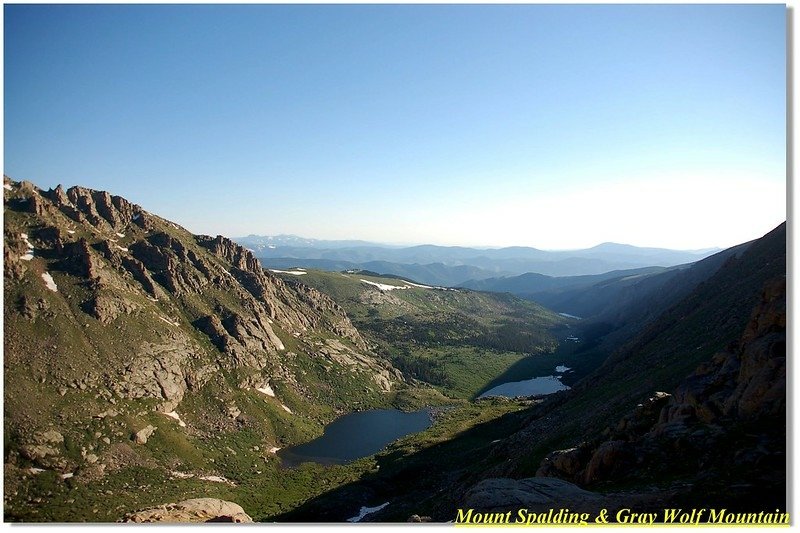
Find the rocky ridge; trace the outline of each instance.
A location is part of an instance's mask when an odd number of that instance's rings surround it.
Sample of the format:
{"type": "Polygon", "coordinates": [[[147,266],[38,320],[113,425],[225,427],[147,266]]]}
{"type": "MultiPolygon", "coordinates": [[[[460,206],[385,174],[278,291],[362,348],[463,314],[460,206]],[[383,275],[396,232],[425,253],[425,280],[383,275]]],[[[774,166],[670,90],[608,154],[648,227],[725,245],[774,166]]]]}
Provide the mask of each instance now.
{"type": "Polygon", "coordinates": [[[403,380],[401,374],[372,352],[340,306],[318,290],[296,283],[288,283],[262,269],[252,253],[224,237],[198,236],[118,196],[77,186],[43,191],[29,183],[4,179],[5,417],[7,473],[48,470],[79,479],[105,474],[127,464],[155,465],[147,449],[164,438],[199,439],[247,427],[262,437],[265,449],[303,438],[342,412],[372,404],[403,380]],[[64,435],[60,443],[47,440],[48,431],[64,435]],[[159,429],[151,436],[137,437],[147,426],[159,429]]]}

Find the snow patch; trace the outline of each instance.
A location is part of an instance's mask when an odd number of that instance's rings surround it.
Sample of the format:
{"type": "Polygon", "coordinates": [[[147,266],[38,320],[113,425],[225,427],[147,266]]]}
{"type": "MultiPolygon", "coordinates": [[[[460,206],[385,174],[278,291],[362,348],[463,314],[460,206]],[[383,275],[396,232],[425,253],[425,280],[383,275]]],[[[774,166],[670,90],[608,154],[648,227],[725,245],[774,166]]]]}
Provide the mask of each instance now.
{"type": "Polygon", "coordinates": [[[255,390],[272,397],[276,396],[274,391],[269,384],[266,384],[262,387],[257,387],[255,390]]]}
{"type": "Polygon", "coordinates": [[[576,316],[571,314],[565,313],[557,313],[560,315],[568,318],[572,318],[577,320],[581,320],[581,317],[576,316]]]}
{"type": "Polygon", "coordinates": [[[12,189],[11,185],[6,183],[3,187],[4,187],[4,189],[8,190],[12,190],[12,189]]]}
{"type": "Polygon", "coordinates": [[[407,289],[411,287],[407,286],[403,286],[389,285],[370,281],[362,279],[359,280],[362,282],[376,287],[382,291],[389,291],[397,289],[407,289]]]}
{"type": "Polygon", "coordinates": [[[287,412],[291,414],[293,414],[292,410],[290,408],[283,404],[281,404],[281,407],[287,412]]]}
{"type": "Polygon", "coordinates": [[[176,411],[172,410],[174,411],[168,412],[164,412],[163,414],[174,419],[178,421],[178,425],[181,427],[186,427],[186,425],[181,419],[179,415],[176,411]]]}
{"type": "Polygon", "coordinates": [[[272,447],[269,449],[269,453],[275,454],[282,448],[278,447],[272,447]]]}
{"type": "Polygon", "coordinates": [[[572,369],[563,365],[560,365],[555,367],[555,371],[559,373],[563,373],[568,371],[572,369]]]}
{"type": "Polygon", "coordinates": [[[358,515],[347,519],[347,522],[359,522],[368,515],[383,509],[384,508],[389,505],[389,501],[380,505],[374,507],[370,507],[362,506],[359,511],[358,515]]]}
{"type": "Polygon", "coordinates": [[[67,230],[67,233],[71,234],[75,234],[76,233],[75,230],[67,230]]]}
{"type": "Polygon", "coordinates": [[[73,477],[74,475],[74,473],[64,473],[66,474],[62,474],[61,477],[63,479],[68,479],[73,477]]]}
{"type": "Polygon", "coordinates": [[[307,272],[298,270],[294,271],[290,271],[280,270],[270,269],[270,272],[277,273],[289,274],[294,275],[303,275],[307,274],[307,272]]]}
{"type": "Polygon", "coordinates": [[[21,233],[20,235],[24,242],[27,247],[26,253],[19,258],[22,260],[29,261],[33,259],[34,255],[34,248],[32,244],[29,240],[29,236],[25,233],[21,233]]]}
{"type": "Polygon", "coordinates": [[[124,238],[125,236],[125,234],[117,232],[116,235],[121,238],[124,238]]]}
{"type": "Polygon", "coordinates": [[[199,479],[213,482],[222,483],[227,483],[233,485],[235,484],[223,476],[209,475],[207,476],[200,476],[199,479]]]}
{"type": "Polygon", "coordinates": [[[41,468],[32,467],[28,469],[28,473],[33,474],[38,474],[44,472],[45,470],[41,468]]]}
{"type": "Polygon", "coordinates": [[[136,213],[131,219],[133,221],[135,221],[139,219],[141,215],[140,213],[136,213]]]}
{"type": "Polygon", "coordinates": [[[174,322],[164,317],[160,316],[158,316],[159,319],[169,324],[178,327],[176,326],[180,326],[180,323],[176,321],[174,322]]]}
{"type": "Polygon", "coordinates": [[[57,292],[58,290],[57,286],[49,272],[45,272],[40,275],[44,281],[47,288],[53,292],[57,292]]]}
{"type": "Polygon", "coordinates": [[[118,246],[120,245],[115,245],[115,249],[116,248],[122,251],[127,252],[130,250],[126,247],[118,246]]]}
{"type": "Polygon", "coordinates": [[[179,471],[171,471],[170,474],[174,477],[182,479],[194,478],[194,474],[181,472],[179,471]]]}

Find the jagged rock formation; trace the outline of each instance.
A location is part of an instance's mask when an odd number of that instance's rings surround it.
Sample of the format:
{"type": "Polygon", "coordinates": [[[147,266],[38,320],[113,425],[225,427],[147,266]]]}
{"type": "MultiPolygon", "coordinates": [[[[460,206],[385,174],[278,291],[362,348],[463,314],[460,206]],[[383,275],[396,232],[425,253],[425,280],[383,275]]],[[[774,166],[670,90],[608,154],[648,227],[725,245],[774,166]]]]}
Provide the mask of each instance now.
{"type": "MultiPolygon", "coordinates": [[[[216,363],[230,370],[265,370],[286,347],[275,328],[298,339],[322,330],[348,342],[335,344],[339,349],[330,356],[357,366],[364,365],[376,374],[375,384],[387,391],[395,375],[389,367],[364,354],[367,346],[340,306],[314,288],[289,284],[263,270],[251,252],[223,237],[195,236],[117,196],[78,187],[41,192],[29,183],[17,185],[7,179],[6,197],[11,204],[37,216],[29,235],[6,228],[5,267],[7,280],[21,280],[31,262],[23,260],[31,240],[37,244],[34,256],[52,260],[51,268],[74,277],[86,289],[80,309],[106,326],[125,316],[138,321],[143,314],[156,313],[156,319],[176,329],[166,344],[144,343],[137,348],[138,356],[125,365],[124,375],[111,379],[114,390],[131,398],[152,397],[163,400],[168,411],[185,392],[187,382],[196,381],[190,361],[199,350],[191,330],[203,332],[222,354],[216,363]],[[193,327],[184,329],[184,320],[193,327]]],[[[24,316],[32,319],[49,306],[46,300],[31,301],[31,295],[22,294],[19,304],[24,316]]]]}
{"type": "Polygon", "coordinates": [[[307,438],[340,413],[378,403],[403,377],[388,362],[372,353],[341,307],[318,290],[296,283],[288,283],[262,269],[252,253],[224,237],[196,236],[118,196],[79,187],[42,191],[27,182],[18,183],[4,178],[5,416],[7,472],[50,471],[81,481],[104,476],[115,463],[157,465],[147,450],[152,446],[164,446],[165,439],[184,443],[166,455],[193,448],[184,439],[204,439],[245,428],[262,439],[265,448],[307,438]],[[39,435],[50,428],[65,435],[62,442],[44,442],[39,435]],[[138,429],[158,426],[157,433],[137,435],[138,429]],[[240,411],[237,417],[228,417],[228,407],[235,404],[240,411]],[[123,443],[127,448],[123,455],[110,451],[123,443]],[[270,396],[258,391],[270,383],[270,396]]]}
{"type": "Polygon", "coordinates": [[[121,522],[142,523],[186,523],[209,522],[251,523],[252,519],[238,504],[228,501],[212,498],[196,498],[127,514],[121,522]]]}

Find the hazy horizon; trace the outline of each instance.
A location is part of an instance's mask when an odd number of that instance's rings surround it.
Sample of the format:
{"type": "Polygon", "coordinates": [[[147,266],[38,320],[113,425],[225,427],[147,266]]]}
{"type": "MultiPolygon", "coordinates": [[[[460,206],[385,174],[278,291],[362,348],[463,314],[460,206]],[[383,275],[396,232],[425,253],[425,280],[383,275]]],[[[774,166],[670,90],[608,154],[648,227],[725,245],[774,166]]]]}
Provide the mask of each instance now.
{"type": "Polygon", "coordinates": [[[480,247],[528,246],[546,250],[582,249],[606,242],[680,250],[724,248],[762,236],[786,219],[786,7],[779,5],[21,5],[4,5],[5,71],[4,173],[16,180],[28,180],[46,189],[61,183],[111,191],[197,233],[234,237],[249,234],[295,234],[317,239],[480,247]]]}
{"type": "MultiPolygon", "coordinates": [[[[500,246],[481,244],[469,245],[447,244],[438,244],[430,242],[393,242],[373,241],[355,238],[335,239],[319,239],[315,237],[292,234],[263,234],[252,233],[245,235],[227,236],[233,240],[244,239],[250,237],[288,237],[306,240],[321,241],[325,242],[330,241],[338,242],[343,241],[357,241],[372,245],[391,247],[410,247],[431,245],[445,247],[459,247],[488,250],[518,247],[535,248],[544,251],[550,251],[554,252],[565,251],[571,251],[588,249],[608,244],[636,246],[642,248],[661,248],[659,247],[608,241],[599,242],[584,248],[544,248],[535,246],[523,245],[518,245],[500,246]]],[[[721,250],[722,248],[715,246],[692,249],[671,249],[676,251],[695,252],[701,252],[711,250],[721,250]]]]}

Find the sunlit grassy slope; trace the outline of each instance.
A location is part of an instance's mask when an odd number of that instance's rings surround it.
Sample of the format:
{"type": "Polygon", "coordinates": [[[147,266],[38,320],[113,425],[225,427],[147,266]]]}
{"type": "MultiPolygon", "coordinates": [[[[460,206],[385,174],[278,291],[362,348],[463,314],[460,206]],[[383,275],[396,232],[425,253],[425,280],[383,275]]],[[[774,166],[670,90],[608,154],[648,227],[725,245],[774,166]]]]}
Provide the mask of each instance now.
{"type": "Polygon", "coordinates": [[[503,376],[506,381],[528,377],[540,366],[542,372],[548,372],[561,360],[551,355],[558,348],[558,331],[568,326],[571,321],[535,303],[509,295],[427,286],[397,278],[368,272],[332,272],[307,270],[305,275],[277,273],[285,279],[312,286],[329,295],[344,308],[354,324],[394,366],[413,378],[430,383],[446,395],[458,398],[473,398],[503,376]]]}

